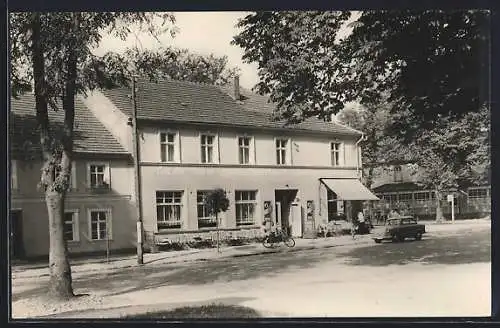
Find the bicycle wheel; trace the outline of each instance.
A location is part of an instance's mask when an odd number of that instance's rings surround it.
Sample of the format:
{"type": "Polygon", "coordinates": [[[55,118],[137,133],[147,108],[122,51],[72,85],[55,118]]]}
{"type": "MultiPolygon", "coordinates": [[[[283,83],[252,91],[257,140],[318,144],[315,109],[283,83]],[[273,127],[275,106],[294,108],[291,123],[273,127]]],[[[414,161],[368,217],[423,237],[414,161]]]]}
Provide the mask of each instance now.
{"type": "Polygon", "coordinates": [[[289,237],[285,239],[284,242],[287,247],[293,247],[295,246],[295,242],[293,238],[291,237],[289,237]]]}
{"type": "Polygon", "coordinates": [[[273,243],[269,240],[269,237],[266,237],[264,238],[262,243],[265,248],[271,248],[273,247],[273,243]]]}

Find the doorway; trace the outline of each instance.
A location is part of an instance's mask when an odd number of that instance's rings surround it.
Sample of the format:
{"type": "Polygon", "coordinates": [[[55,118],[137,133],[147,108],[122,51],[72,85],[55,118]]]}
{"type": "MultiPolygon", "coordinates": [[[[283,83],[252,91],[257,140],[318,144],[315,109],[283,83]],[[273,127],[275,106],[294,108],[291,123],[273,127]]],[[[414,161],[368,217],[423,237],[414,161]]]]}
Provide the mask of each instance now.
{"type": "Polygon", "coordinates": [[[24,257],[25,253],[23,239],[22,210],[11,210],[10,215],[10,255],[12,259],[19,259],[24,257]]]}
{"type": "Polygon", "coordinates": [[[288,233],[288,234],[293,235],[294,231],[293,232],[292,211],[292,204],[296,197],[298,190],[296,189],[277,190],[275,192],[275,222],[276,226],[280,227],[288,233]]]}

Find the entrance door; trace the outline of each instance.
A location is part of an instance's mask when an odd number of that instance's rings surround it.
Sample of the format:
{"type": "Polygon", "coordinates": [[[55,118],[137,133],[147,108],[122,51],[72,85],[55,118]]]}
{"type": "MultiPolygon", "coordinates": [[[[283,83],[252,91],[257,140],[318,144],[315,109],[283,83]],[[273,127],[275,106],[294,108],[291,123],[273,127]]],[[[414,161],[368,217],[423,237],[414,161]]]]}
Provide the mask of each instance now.
{"type": "Polygon", "coordinates": [[[277,222],[281,223],[281,228],[287,231],[287,232],[296,236],[295,232],[293,230],[292,221],[293,223],[292,210],[292,203],[295,198],[297,194],[297,189],[288,189],[286,190],[275,190],[276,219],[277,222]]]}
{"type": "Polygon", "coordinates": [[[22,210],[12,210],[10,216],[10,254],[11,258],[18,259],[24,257],[24,249],[22,229],[22,210]]]}

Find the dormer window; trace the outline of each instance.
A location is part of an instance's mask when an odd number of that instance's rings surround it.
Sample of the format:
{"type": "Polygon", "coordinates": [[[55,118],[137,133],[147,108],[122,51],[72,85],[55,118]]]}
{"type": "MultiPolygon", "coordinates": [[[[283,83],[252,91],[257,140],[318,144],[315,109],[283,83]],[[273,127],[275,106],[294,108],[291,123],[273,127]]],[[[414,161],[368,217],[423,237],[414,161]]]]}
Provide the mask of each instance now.
{"type": "Polygon", "coordinates": [[[88,166],[88,184],[91,189],[110,189],[110,179],[109,164],[105,163],[90,163],[88,166]]]}

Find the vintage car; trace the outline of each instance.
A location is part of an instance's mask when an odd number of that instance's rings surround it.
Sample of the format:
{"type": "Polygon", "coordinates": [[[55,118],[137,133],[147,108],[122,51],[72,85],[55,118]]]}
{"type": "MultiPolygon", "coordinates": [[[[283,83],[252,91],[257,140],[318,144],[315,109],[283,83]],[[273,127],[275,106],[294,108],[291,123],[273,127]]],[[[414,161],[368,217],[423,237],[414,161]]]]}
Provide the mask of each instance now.
{"type": "Polygon", "coordinates": [[[387,219],[384,232],[380,234],[373,237],[374,240],[377,244],[384,240],[391,240],[397,242],[402,242],[406,238],[415,238],[415,240],[421,240],[423,234],[426,233],[425,225],[417,223],[417,221],[411,216],[404,216],[397,218],[391,218],[387,219]]]}

